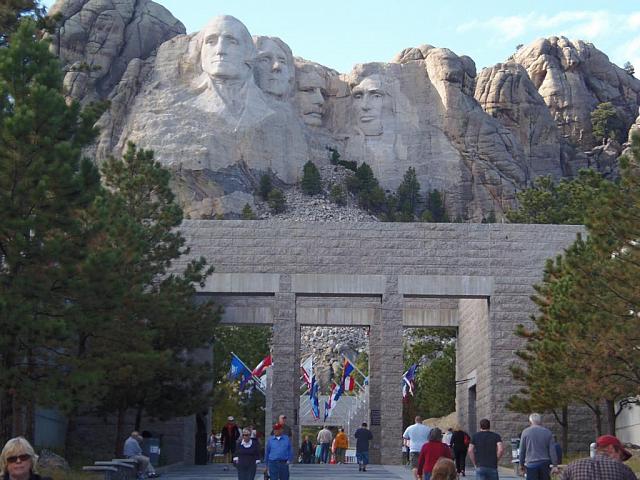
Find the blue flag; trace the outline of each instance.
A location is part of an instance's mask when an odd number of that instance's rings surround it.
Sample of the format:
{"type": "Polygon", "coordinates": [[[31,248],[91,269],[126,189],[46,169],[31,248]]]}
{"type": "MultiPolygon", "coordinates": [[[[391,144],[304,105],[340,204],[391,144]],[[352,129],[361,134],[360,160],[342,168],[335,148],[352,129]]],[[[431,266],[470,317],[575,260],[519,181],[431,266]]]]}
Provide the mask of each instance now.
{"type": "Polygon", "coordinates": [[[309,394],[312,407],[312,411],[315,418],[319,418],[320,414],[319,407],[319,400],[318,396],[319,390],[319,386],[314,375],[312,378],[311,385],[310,393],[309,394]]]}
{"type": "Polygon", "coordinates": [[[231,380],[237,379],[239,376],[241,379],[240,390],[243,390],[246,383],[252,376],[251,370],[234,354],[232,353],[231,365],[230,370],[228,374],[228,379],[231,380]]]}

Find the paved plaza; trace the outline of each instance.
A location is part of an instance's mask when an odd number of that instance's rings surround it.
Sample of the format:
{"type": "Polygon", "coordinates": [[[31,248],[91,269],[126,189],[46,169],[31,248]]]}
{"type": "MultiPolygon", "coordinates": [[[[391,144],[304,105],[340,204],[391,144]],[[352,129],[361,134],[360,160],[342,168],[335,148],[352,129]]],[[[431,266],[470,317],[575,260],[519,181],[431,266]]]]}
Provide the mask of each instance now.
{"type": "MultiPolygon", "coordinates": [[[[322,480],[345,479],[376,480],[412,480],[411,472],[406,466],[369,465],[366,472],[359,472],[356,464],[342,465],[307,465],[298,464],[290,466],[291,480],[322,480]]],[[[237,479],[237,474],[235,468],[231,466],[225,470],[223,465],[217,464],[202,466],[176,466],[170,467],[163,472],[161,479],[166,480],[202,480],[237,479]]],[[[509,469],[502,469],[500,473],[501,480],[513,480],[518,478],[509,469]]],[[[260,465],[256,476],[256,480],[262,480],[263,476],[264,465],[260,465]]],[[[467,478],[473,479],[475,476],[471,468],[467,473],[467,478]]]]}

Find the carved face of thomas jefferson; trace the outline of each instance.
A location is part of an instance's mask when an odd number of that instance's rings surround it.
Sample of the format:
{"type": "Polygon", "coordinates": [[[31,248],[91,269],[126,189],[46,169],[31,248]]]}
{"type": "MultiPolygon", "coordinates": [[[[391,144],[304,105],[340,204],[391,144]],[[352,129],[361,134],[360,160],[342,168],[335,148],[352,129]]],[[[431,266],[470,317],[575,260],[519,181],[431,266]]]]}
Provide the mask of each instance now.
{"type": "Polygon", "coordinates": [[[371,75],[363,80],[353,88],[351,93],[356,123],[365,136],[374,136],[381,135],[383,131],[382,117],[382,113],[384,98],[386,94],[383,88],[382,80],[379,75],[371,75]]]}
{"type": "Polygon", "coordinates": [[[241,22],[230,16],[221,16],[213,19],[201,32],[203,42],[201,52],[201,69],[213,79],[224,81],[237,81],[246,80],[251,74],[251,65],[255,57],[255,49],[249,32],[241,22]]]}
{"type": "Polygon", "coordinates": [[[257,56],[255,68],[255,75],[257,84],[264,92],[277,97],[282,97],[289,92],[292,80],[292,66],[285,51],[273,40],[269,38],[260,38],[257,44],[257,56]]]}

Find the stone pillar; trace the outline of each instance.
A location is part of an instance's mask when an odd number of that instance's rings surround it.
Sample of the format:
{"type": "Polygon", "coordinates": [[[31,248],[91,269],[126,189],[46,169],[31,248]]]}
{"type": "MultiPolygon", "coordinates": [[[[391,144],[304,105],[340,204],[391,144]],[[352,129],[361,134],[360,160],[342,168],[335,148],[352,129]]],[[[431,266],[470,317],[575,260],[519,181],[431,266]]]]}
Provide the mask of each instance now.
{"type": "Polygon", "coordinates": [[[279,292],[275,294],[273,318],[272,353],[273,360],[272,373],[272,386],[267,405],[271,410],[266,413],[267,424],[265,429],[267,436],[271,430],[271,426],[278,420],[278,416],[282,414],[287,415],[287,424],[292,428],[293,434],[292,443],[295,451],[297,451],[298,439],[297,433],[299,401],[299,354],[300,330],[296,321],[296,304],[295,294],[291,292],[291,275],[281,275],[279,292]]]}
{"type": "Polygon", "coordinates": [[[370,334],[370,426],[374,437],[371,454],[373,462],[387,464],[401,464],[402,412],[402,397],[400,381],[403,372],[402,319],[402,297],[398,292],[398,277],[394,275],[387,278],[385,292],[382,297],[379,315],[375,317],[370,334]]]}

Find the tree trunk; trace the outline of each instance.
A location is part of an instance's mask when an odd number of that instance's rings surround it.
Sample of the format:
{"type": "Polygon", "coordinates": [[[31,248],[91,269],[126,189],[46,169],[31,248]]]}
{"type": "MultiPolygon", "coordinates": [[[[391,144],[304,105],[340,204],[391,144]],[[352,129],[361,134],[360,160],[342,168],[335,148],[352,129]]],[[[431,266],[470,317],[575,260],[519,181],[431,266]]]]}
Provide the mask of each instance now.
{"type": "Polygon", "coordinates": [[[34,399],[30,397],[25,403],[25,427],[24,429],[25,433],[25,437],[31,441],[31,442],[35,442],[35,413],[36,407],[34,399]]]}
{"type": "Polygon", "coordinates": [[[115,442],[114,454],[116,458],[120,458],[122,456],[123,446],[124,432],[126,412],[126,408],[122,407],[118,409],[117,420],[117,424],[115,442]]]}
{"type": "Polygon", "coordinates": [[[72,443],[74,438],[77,427],[77,408],[73,408],[67,416],[67,425],[65,437],[65,459],[71,459],[74,448],[72,443]]]}
{"type": "Polygon", "coordinates": [[[596,433],[596,437],[598,437],[602,435],[602,413],[599,405],[596,405],[594,409],[593,408],[594,415],[595,429],[596,433]]]}
{"type": "Polygon", "coordinates": [[[140,431],[141,425],[142,416],[144,409],[143,405],[139,405],[136,410],[135,425],[134,429],[138,431],[140,431]]]}
{"type": "Polygon", "coordinates": [[[4,445],[6,441],[13,437],[13,395],[11,389],[2,390],[2,397],[0,400],[0,445],[4,445]]]}
{"type": "Polygon", "coordinates": [[[608,428],[608,433],[611,435],[615,435],[616,429],[616,419],[617,415],[615,409],[615,400],[606,400],[605,402],[606,404],[608,428]]]}
{"type": "Polygon", "coordinates": [[[568,438],[569,434],[568,411],[568,406],[564,406],[562,409],[562,448],[565,455],[568,450],[568,438]]]}

